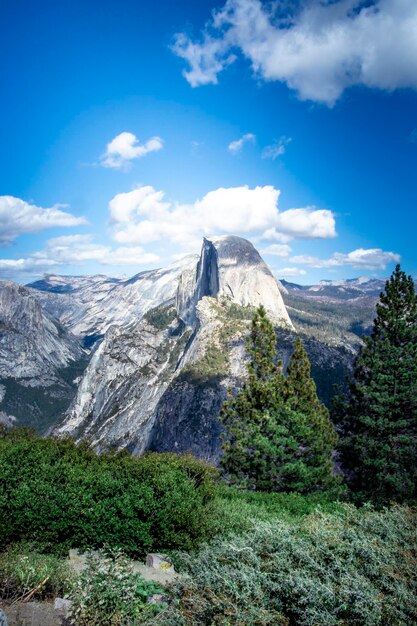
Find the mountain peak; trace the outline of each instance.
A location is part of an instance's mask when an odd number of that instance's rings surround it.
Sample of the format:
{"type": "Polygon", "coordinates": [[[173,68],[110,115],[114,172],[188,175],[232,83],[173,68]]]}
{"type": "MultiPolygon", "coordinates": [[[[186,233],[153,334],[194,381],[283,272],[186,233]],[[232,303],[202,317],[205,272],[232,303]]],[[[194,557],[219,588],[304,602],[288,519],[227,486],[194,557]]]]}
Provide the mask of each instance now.
{"type": "Polygon", "coordinates": [[[189,324],[194,325],[196,318],[196,306],[199,300],[205,296],[228,300],[241,306],[257,308],[260,304],[264,305],[268,313],[275,323],[293,328],[281,295],[278,282],[251,242],[246,239],[235,236],[204,237],[200,257],[194,274],[189,271],[183,274],[179,284],[177,299],[177,309],[181,318],[189,324]]]}

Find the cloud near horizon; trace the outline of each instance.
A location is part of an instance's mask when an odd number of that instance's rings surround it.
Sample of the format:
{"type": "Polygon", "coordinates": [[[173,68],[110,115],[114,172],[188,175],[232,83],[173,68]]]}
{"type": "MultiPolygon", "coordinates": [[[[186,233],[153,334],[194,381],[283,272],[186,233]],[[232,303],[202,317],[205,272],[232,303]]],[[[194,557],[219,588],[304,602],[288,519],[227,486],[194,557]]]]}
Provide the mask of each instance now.
{"type": "Polygon", "coordinates": [[[222,8],[214,13],[202,33],[201,41],[195,41],[184,33],[177,34],[172,48],[174,53],[187,62],[189,69],[183,71],[183,75],[192,87],[218,83],[218,74],[237,59],[237,51],[249,60],[255,76],[265,80],[282,82],[295,91],[301,100],[309,100],[333,106],[347,88],[357,85],[389,91],[401,88],[417,89],[417,0],[342,0],[327,2],[312,0],[287,6],[284,17],[281,2],[264,4],[259,0],[228,0],[222,8]]]}
{"type": "Polygon", "coordinates": [[[334,214],[330,211],[311,207],[291,209],[280,213],[278,206],[280,190],[268,185],[251,189],[247,186],[231,188],[219,188],[210,192],[192,204],[183,204],[166,201],[164,192],[155,190],[152,186],[142,186],[128,192],[118,194],[110,201],[109,206],[114,239],[120,243],[129,244],[137,243],[144,244],[160,241],[166,241],[190,248],[196,248],[203,236],[229,234],[258,236],[262,239],[287,243],[292,239],[332,238],[336,236],[334,214]]]}
{"type": "Polygon", "coordinates": [[[144,265],[155,263],[159,260],[159,256],[153,253],[147,252],[140,247],[122,247],[114,248],[94,242],[91,235],[78,235],[59,236],[48,240],[44,249],[27,257],[18,259],[0,259],[0,270],[4,276],[22,272],[29,274],[38,274],[67,265],[77,265],[85,262],[92,261],[105,266],[144,265]]]}
{"type": "Polygon", "coordinates": [[[157,136],[151,138],[143,144],[139,144],[139,140],[132,132],[122,132],[111,141],[107,145],[105,153],[100,157],[100,165],[106,168],[121,169],[127,166],[132,160],[144,157],[151,152],[157,151],[163,149],[163,140],[157,136]]]}
{"type": "Polygon", "coordinates": [[[61,210],[67,205],[61,205],[57,204],[50,208],[43,208],[13,196],[0,196],[0,245],[7,245],[11,243],[19,236],[26,233],[31,233],[40,231],[44,229],[56,227],[69,227],[87,224],[87,220],[83,217],[77,217],[68,212],[61,210]]]}
{"type": "Polygon", "coordinates": [[[342,253],[336,252],[328,259],[321,259],[317,257],[304,255],[295,256],[290,258],[291,262],[319,269],[336,267],[349,266],[355,269],[374,270],[385,270],[389,263],[399,262],[401,258],[399,254],[383,250],[378,248],[368,249],[359,248],[348,253],[342,253]]]}
{"type": "Polygon", "coordinates": [[[286,267],[288,268],[284,268],[276,269],[275,268],[274,273],[278,279],[281,278],[288,278],[300,276],[304,276],[308,273],[303,269],[295,267],[286,267]]]}

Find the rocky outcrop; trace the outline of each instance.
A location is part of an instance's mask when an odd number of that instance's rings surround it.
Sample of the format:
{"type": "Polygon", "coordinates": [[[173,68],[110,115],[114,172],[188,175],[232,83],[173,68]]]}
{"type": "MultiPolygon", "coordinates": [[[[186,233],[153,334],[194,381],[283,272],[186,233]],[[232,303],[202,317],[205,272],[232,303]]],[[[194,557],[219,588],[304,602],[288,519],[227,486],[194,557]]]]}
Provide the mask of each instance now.
{"type": "Polygon", "coordinates": [[[85,344],[89,347],[98,339],[100,340],[108,329],[113,325],[125,327],[138,322],[148,310],[175,298],[181,275],[189,270],[193,273],[198,259],[198,255],[189,255],[165,268],[142,272],[129,279],[112,279],[102,276],[80,277],[71,277],[48,276],[42,281],[38,281],[29,285],[46,310],[56,317],[60,322],[74,334],[84,339],[85,344]]]}
{"type": "Polygon", "coordinates": [[[56,419],[58,410],[67,408],[76,387],[72,384],[71,371],[76,377],[77,369],[84,360],[85,354],[78,339],[45,311],[29,289],[9,281],[0,281],[0,412],[8,417],[8,422],[41,425],[51,417],[56,419]]]}
{"type": "Polygon", "coordinates": [[[270,317],[278,324],[293,328],[291,321],[282,298],[278,282],[253,245],[248,241],[239,237],[229,236],[204,238],[201,255],[195,272],[187,272],[182,275],[177,296],[177,309],[180,316],[185,322],[194,325],[196,317],[196,305],[205,296],[215,297],[220,300],[225,299],[243,307],[251,306],[257,308],[261,303],[265,306],[270,317]]]}
{"type": "Polygon", "coordinates": [[[128,448],[133,454],[141,454],[145,449],[191,451],[214,462],[218,458],[220,429],[217,414],[228,387],[240,384],[245,374],[245,336],[256,306],[263,302],[276,324],[289,330],[293,329],[276,280],[250,242],[237,237],[204,239],[200,258],[183,261],[175,266],[176,272],[170,286],[160,291],[154,307],[143,312],[142,318],[127,326],[121,324],[110,327],[94,354],[81,382],[77,394],[64,421],[55,430],[60,435],[68,434],[78,439],[90,439],[99,450],[109,447],[128,448]]]}

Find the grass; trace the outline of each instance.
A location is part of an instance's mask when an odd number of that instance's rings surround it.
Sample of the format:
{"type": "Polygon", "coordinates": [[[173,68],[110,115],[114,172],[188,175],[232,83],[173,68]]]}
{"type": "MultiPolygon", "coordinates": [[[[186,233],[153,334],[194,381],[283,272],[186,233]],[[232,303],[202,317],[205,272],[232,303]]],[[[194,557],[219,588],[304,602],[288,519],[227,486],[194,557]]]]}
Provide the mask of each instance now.
{"type": "Polygon", "coordinates": [[[23,544],[10,545],[0,556],[0,600],[9,603],[28,598],[32,600],[43,600],[63,595],[71,584],[73,577],[67,563],[63,558],[50,554],[41,554],[33,544],[23,544]]]}
{"type": "Polygon", "coordinates": [[[226,535],[245,532],[258,522],[271,522],[279,520],[284,520],[290,522],[295,522],[318,511],[329,513],[340,512],[343,508],[343,504],[337,500],[333,499],[333,494],[325,494],[321,493],[305,495],[297,493],[272,493],[240,490],[236,488],[224,486],[219,486],[212,507],[217,518],[218,535],[226,535]]]}

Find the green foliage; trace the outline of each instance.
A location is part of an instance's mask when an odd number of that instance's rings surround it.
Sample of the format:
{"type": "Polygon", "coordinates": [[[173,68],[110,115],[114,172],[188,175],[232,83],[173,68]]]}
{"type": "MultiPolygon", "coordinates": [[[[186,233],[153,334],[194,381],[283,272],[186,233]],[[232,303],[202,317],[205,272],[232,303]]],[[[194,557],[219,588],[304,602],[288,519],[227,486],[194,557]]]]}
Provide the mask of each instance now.
{"type": "Polygon", "coordinates": [[[219,485],[216,491],[216,497],[213,504],[218,535],[225,536],[232,534],[238,534],[248,531],[259,521],[274,521],[281,520],[296,521],[318,510],[331,513],[342,510],[343,506],[337,499],[338,493],[317,491],[306,495],[295,492],[285,493],[253,491],[246,491],[232,487],[227,487],[223,485],[219,485]]]}
{"type": "Polygon", "coordinates": [[[200,540],[210,535],[210,502],[214,496],[215,469],[190,456],[150,453],[138,459],[125,453],[96,455],[87,444],[76,445],[70,440],[40,439],[29,432],[17,429],[6,434],[0,441],[0,541],[4,544],[24,540],[35,542],[45,550],[66,551],[71,547],[85,549],[106,545],[123,549],[127,554],[142,554],[151,549],[180,547],[184,549],[192,548],[200,540]]]}
{"type": "Polygon", "coordinates": [[[79,626],[122,626],[139,624],[155,615],[163,608],[163,604],[151,604],[147,603],[148,598],[154,594],[161,594],[162,588],[155,583],[146,581],[140,574],[134,572],[130,563],[121,552],[107,553],[102,551],[97,553],[90,553],[87,558],[87,567],[74,582],[68,595],[72,602],[70,617],[79,626]]]}
{"type": "Polygon", "coordinates": [[[177,315],[175,307],[171,305],[166,306],[162,306],[151,309],[144,314],[144,318],[158,330],[164,330],[173,322],[177,315]]]}
{"type": "Polygon", "coordinates": [[[193,363],[186,366],[178,377],[179,381],[186,381],[196,384],[213,383],[218,383],[220,379],[228,374],[229,370],[229,360],[227,351],[214,344],[208,344],[202,357],[193,363]]]}
{"type": "Polygon", "coordinates": [[[222,466],[229,481],[257,490],[284,491],[292,490],[306,492],[317,489],[328,489],[336,482],[332,474],[332,451],[336,443],[336,436],[327,411],[319,402],[314,383],[310,376],[310,365],[301,341],[297,341],[295,350],[289,366],[288,377],[284,376],[281,363],[276,358],[276,340],[274,328],[261,305],[253,319],[248,348],[250,359],[248,366],[248,381],[235,398],[230,394],[220,413],[220,418],[226,429],[226,433],[223,448],[222,466]]]}
{"type": "Polygon", "coordinates": [[[309,464],[312,469],[312,484],[321,484],[330,487],[336,483],[332,473],[333,468],[332,453],[337,443],[337,435],[331,422],[328,410],[318,399],[315,383],[311,376],[311,368],[309,360],[301,339],[297,338],[292,355],[287,368],[287,374],[285,382],[285,400],[290,409],[306,416],[308,425],[312,430],[310,437],[309,464]]]}
{"type": "Polygon", "coordinates": [[[318,297],[306,297],[305,291],[302,296],[291,290],[288,294],[283,294],[283,298],[297,331],[330,346],[346,346],[359,347],[361,342],[360,336],[368,332],[375,314],[374,298],[358,298],[358,292],[348,292],[349,301],[345,303],[340,300],[340,292],[337,299],[318,297]]]}
{"type": "Polygon", "coordinates": [[[398,265],[386,284],[385,293],[381,293],[371,337],[364,337],[364,344],[356,358],[353,376],[347,397],[338,399],[335,404],[334,417],[340,426],[341,436],[340,448],[342,461],[350,485],[358,501],[369,499],[381,504],[390,500],[411,501],[416,498],[417,472],[417,301],[412,278],[405,275],[398,265]]]}
{"type": "Polygon", "coordinates": [[[32,597],[36,600],[62,596],[70,584],[73,576],[66,562],[57,556],[41,554],[31,545],[18,544],[10,547],[0,554],[0,597],[5,603],[25,598],[31,591],[36,590],[32,597]]]}
{"type": "Polygon", "coordinates": [[[175,601],[151,623],[161,626],[211,626],[215,625],[244,626],[409,626],[416,624],[417,606],[415,583],[417,572],[416,511],[403,506],[378,512],[368,508],[359,511],[352,506],[345,506],[341,511],[331,514],[319,512],[305,518],[298,523],[284,521],[256,522],[248,533],[232,538],[220,539],[204,547],[196,555],[178,554],[176,560],[182,572],[188,574],[177,581],[173,590],[175,601]]]}

